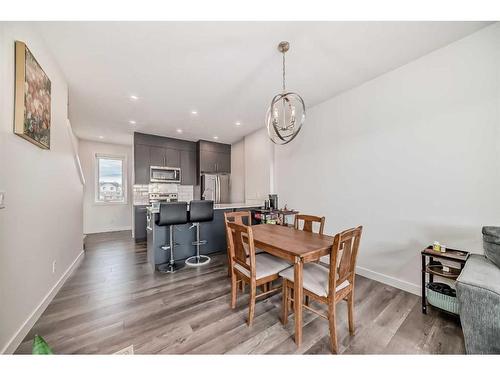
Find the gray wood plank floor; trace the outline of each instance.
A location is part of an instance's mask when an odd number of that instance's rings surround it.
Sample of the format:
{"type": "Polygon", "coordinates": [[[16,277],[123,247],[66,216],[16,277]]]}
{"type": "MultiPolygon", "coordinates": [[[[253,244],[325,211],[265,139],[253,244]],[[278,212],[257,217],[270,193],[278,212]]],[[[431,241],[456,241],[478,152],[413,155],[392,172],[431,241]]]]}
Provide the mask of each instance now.
{"type": "MultiPolygon", "coordinates": [[[[15,352],[29,354],[34,334],[41,334],[57,353],[108,354],[132,345],[136,354],[182,354],[186,353],[203,354],[258,354],[265,353],[288,354],[330,354],[327,321],[305,310],[304,315],[303,344],[298,349],[293,340],[293,314],[286,328],[280,322],[281,294],[257,302],[255,322],[251,329],[246,326],[248,296],[239,294],[237,309],[230,309],[230,283],[227,277],[225,254],[216,254],[207,266],[199,268],[186,268],[172,275],[164,275],[150,272],[146,260],[145,243],[135,244],[129,231],[88,236],[85,257],[80,266],[68,280],[15,352]]],[[[463,335],[457,319],[431,309],[426,316],[420,313],[420,301],[417,296],[357,275],[356,281],[355,308],[356,336],[348,336],[346,303],[338,304],[338,332],[340,352],[348,354],[379,354],[464,353],[463,335]]]]}

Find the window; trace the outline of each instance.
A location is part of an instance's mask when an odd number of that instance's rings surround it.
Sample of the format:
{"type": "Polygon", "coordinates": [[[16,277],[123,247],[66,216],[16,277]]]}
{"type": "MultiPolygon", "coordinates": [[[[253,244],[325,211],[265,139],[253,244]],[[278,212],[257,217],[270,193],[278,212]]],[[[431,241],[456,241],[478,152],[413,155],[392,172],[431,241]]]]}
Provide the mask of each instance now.
{"type": "Polygon", "coordinates": [[[95,199],[96,203],[126,203],[126,187],[125,182],[126,180],[124,171],[125,157],[116,156],[96,155],[96,156],[96,190],[95,199]]]}

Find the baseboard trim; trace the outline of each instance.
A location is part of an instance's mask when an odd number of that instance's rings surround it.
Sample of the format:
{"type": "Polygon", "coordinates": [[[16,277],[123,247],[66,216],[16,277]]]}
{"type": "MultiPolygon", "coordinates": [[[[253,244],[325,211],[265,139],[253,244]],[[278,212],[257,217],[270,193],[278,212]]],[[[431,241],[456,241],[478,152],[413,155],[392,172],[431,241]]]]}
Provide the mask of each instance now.
{"type": "Polygon", "coordinates": [[[360,275],[368,278],[399,289],[403,290],[416,295],[421,296],[421,288],[419,285],[415,284],[402,280],[389,276],[383,274],[363,267],[357,266],[356,269],[356,273],[360,275]]]}
{"type": "Polygon", "coordinates": [[[84,232],[84,235],[93,234],[107,233],[123,231],[131,231],[133,227],[129,226],[125,226],[127,227],[119,227],[106,230],[92,231],[84,232]]]}
{"type": "Polygon", "coordinates": [[[31,329],[60,289],[72,273],[80,264],[83,259],[84,251],[82,250],[77,257],[47,294],[22,325],[0,352],[2,354],[12,354],[17,348],[19,346],[26,335],[31,329]]]}

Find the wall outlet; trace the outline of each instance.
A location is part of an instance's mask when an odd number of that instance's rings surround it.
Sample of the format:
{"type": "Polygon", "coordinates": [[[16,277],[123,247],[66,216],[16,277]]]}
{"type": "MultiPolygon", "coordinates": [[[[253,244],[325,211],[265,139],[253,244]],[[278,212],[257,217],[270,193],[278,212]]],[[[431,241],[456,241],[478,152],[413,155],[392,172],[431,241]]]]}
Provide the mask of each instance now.
{"type": "Polygon", "coordinates": [[[5,191],[0,191],[0,209],[5,208],[5,193],[6,195],[5,191]]]}
{"type": "Polygon", "coordinates": [[[54,274],[56,271],[56,261],[53,261],[52,266],[52,273],[54,274]]]}

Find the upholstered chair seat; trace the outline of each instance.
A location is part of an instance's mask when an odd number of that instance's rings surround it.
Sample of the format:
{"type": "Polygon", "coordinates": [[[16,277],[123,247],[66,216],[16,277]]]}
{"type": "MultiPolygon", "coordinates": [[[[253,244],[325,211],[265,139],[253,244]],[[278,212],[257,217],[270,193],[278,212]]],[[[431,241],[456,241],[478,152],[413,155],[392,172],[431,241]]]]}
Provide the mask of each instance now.
{"type": "MultiPolygon", "coordinates": [[[[277,274],[286,269],[292,267],[289,263],[269,254],[261,253],[262,254],[257,254],[255,258],[256,262],[256,279],[261,279],[274,274],[277,274]]],[[[249,278],[250,276],[249,271],[237,263],[233,266],[249,278]]]]}
{"type": "MultiPolygon", "coordinates": [[[[308,263],[304,265],[303,272],[303,288],[308,290],[319,296],[326,297],[328,296],[329,273],[329,269],[321,265],[314,263],[308,263]]],[[[289,268],[279,273],[280,276],[294,283],[294,268],[289,268]]],[[[338,292],[351,284],[346,280],[336,287],[336,292],[338,292]]]]}

